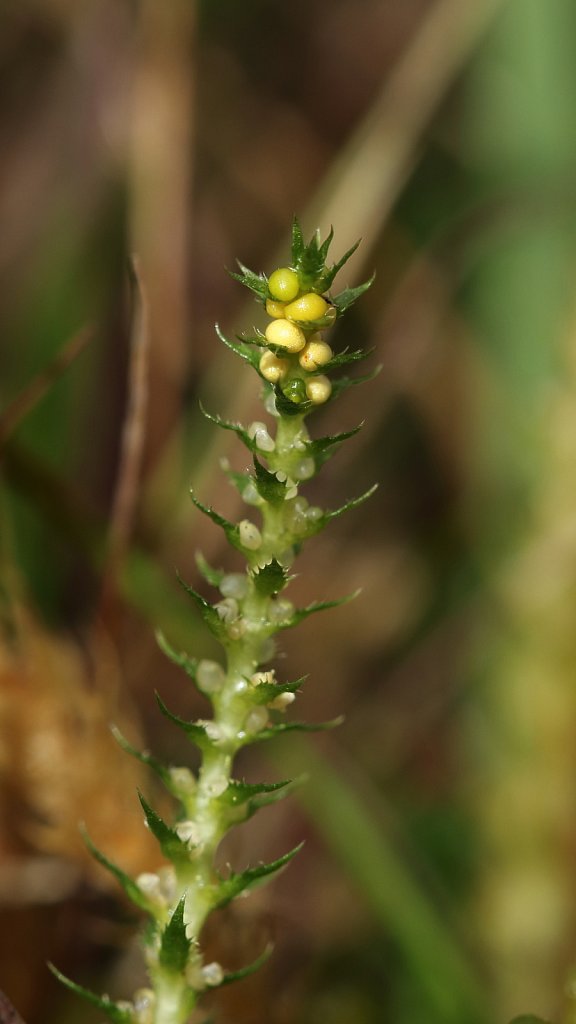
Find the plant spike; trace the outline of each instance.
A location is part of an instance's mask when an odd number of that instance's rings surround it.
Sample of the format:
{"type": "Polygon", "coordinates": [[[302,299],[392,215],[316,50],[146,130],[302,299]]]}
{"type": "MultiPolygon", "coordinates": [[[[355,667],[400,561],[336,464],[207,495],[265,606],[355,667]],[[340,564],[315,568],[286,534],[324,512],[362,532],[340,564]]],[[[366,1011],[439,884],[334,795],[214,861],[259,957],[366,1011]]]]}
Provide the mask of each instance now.
{"type": "Polygon", "coordinates": [[[118,1024],[187,1024],[202,992],[246,976],[268,958],[269,948],[255,963],[231,972],[216,962],[205,963],[201,946],[201,929],[210,913],[286,866],[300,846],[267,864],[256,864],[222,878],[215,865],[215,854],[226,832],[267,805],[283,797],[296,783],[248,784],[233,777],[234,756],[245,746],[290,731],[333,728],[341,719],[319,725],[281,720],[305,679],[281,683],[268,665],[274,653],[274,637],[316,612],[342,604],[342,600],[318,601],[298,610],[284,594],[292,578],[291,567],[305,540],[323,529],[330,520],[367,499],[372,490],[332,512],[310,505],[299,489],[319,472],[326,459],[361,428],[311,440],[306,423],[307,416],[355,382],[345,378],[332,380],[328,373],[363,356],[358,352],[334,354],[323,333],[365,291],[370,282],[332,296],[327,291],[356,245],[332,266],[325,264],[333,232],[322,242],[317,231],[306,245],[299,222],[293,221],[291,265],[278,268],[269,276],[254,273],[242,264],[232,276],[249,288],[271,316],[266,330],[232,342],[217,329],[220,339],[256,371],[264,383],[264,407],[272,425],[257,421],[245,427],[205,413],[216,426],[234,432],[252,455],[252,469],[242,473],[227,474],[248,508],[239,523],[231,523],[193,495],[194,505],[224,531],[229,544],[243,555],[247,566],[242,573],[214,569],[198,554],[197,565],[207,584],[221,591],[219,599],[212,603],[179,579],[223,651],[222,661],[198,659],[174,650],[163,636],[158,637],[163,652],[187,674],[212,706],[212,717],[190,722],[171,712],[158,695],[159,710],[197,746],[201,763],[196,775],[188,767],[172,767],[132,748],[116,729],[116,738],[128,753],[146,763],[160,778],[178,806],[167,823],[140,793],[145,822],[156,839],[166,865],[132,880],[85,836],[93,856],[118,879],[131,901],[149,917],[141,940],[150,982],[126,1003],[99,997],[54,971],[69,989],[81,995],[118,1024]]]}

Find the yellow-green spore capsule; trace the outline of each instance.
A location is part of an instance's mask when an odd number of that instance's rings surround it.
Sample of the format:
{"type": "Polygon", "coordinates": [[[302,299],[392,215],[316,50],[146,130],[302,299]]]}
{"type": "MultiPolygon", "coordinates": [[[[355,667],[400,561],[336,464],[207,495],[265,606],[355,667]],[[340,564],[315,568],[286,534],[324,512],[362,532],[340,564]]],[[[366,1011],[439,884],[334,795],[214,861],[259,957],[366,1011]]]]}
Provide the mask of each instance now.
{"type": "Polygon", "coordinates": [[[270,351],[265,351],[260,360],[259,367],[261,373],[264,378],[271,383],[277,383],[285,377],[289,368],[289,361],[279,358],[270,351]]]}
{"type": "Polygon", "coordinates": [[[328,309],[328,304],[324,298],[316,293],[311,292],[301,296],[294,301],[288,304],[285,309],[285,314],[287,318],[303,322],[309,322],[320,320],[326,313],[328,309]]]}
{"type": "Polygon", "coordinates": [[[298,294],[300,286],[298,276],[296,272],[288,268],[280,268],[271,273],[268,283],[268,288],[270,296],[274,299],[283,302],[291,302],[298,294]]]}
{"type": "Polygon", "coordinates": [[[309,340],[305,347],[299,355],[299,363],[305,370],[312,371],[316,370],[318,367],[323,366],[330,362],[333,357],[333,353],[331,347],[324,341],[315,334],[309,340]]]}
{"type": "Polygon", "coordinates": [[[276,319],[285,317],[285,304],[281,302],[271,299],[267,299],[265,307],[267,314],[271,317],[276,319]]]}
{"type": "Polygon", "coordinates": [[[326,376],[318,375],[306,381],[306,394],[309,400],[314,404],[322,404],[328,400],[332,391],[332,386],[330,381],[326,376]]]}
{"type": "Polygon", "coordinates": [[[306,338],[302,330],[295,324],[286,319],[275,319],[267,326],[265,334],[267,341],[271,344],[292,353],[296,353],[302,350],[306,343],[306,338]]]}

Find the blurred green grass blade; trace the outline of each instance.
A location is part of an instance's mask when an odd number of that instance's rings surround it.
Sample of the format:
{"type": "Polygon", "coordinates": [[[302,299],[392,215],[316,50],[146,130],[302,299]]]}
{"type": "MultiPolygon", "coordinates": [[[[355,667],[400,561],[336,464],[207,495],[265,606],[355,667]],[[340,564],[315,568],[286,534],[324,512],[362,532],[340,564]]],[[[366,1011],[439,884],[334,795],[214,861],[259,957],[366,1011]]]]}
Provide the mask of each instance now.
{"type": "Polygon", "coordinates": [[[322,757],[311,743],[293,737],[276,758],[282,769],[304,771],[310,779],[298,795],[304,802],[314,824],[359,890],[373,915],[385,931],[393,936],[405,956],[407,966],[427,999],[431,1010],[439,1020],[456,1024],[489,1020],[482,985],[457,938],[443,920],[439,911],[414,877],[389,838],[366,796],[365,786],[354,786],[349,769],[345,773],[322,757]]]}

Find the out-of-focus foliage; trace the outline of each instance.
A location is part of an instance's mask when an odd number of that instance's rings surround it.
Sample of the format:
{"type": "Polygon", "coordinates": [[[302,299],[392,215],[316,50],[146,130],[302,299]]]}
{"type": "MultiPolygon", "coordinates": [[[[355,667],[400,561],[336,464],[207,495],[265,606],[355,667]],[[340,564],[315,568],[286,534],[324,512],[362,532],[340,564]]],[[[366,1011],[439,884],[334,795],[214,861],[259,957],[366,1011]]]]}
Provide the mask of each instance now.
{"type": "Polygon", "coordinates": [[[299,628],[285,645],[287,678],[309,673],[302,717],[322,721],[345,708],[347,721],[336,734],[286,748],[274,764],[246,757],[247,779],[311,770],[301,803],[268,809],[222,852],[271,860],[307,833],[306,849],[273,889],[221,915],[207,937],[219,959],[246,964],[273,936],[277,951],[264,970],[219,995],[213,1016],[224,1023],[491,1024],[525,1013],[574,1024],[569,975],[575,956],[576,631],[575,206],[576,9],[570,0],[317,0],[316,4],[224,1],[23,0],[0,11],[0,729],[0,983],[28,1024],[98,1021],[59,990],[44,965],[50,958],[87,986],[114,995],[137,985],[128,909],[85,854],[75,825],[82,817],[97,845],[129,871],[149,865],[135,793],[140,767],[116,747],[105,726],[113,718],[131,739],[143,730],[156,752],[178,761],[152,695],[158,686],[170,706],[192,716],[196,699],[155,649],[154,626],[199,656],[211,656],[209,642],[178,592],[174,566],[196,587],[195,547],[217,565],[225,559],[219,534],[189,504],[188,487],[232,518],[237,498],[215,472],[221,455],[243,471],[239,449],[214,441],[197,403],[229,420],[253,418],[253,383],[214,339],[213,324],[261,326],[260,313],[225,272],[237,263],[270,272],[296,212],[309,230],[334,224],[342,253],[362,234],[346,283],[352,287],[376,270],[376,282],[351,313],[335,347],[374,347],[380,377],[343,398],[337,424],[326,409],[322,434],[366,425],[325,472],[322,505],[335,508],[379,480],[378,496],[327,532],[303,560],[295,595],[302,606],[321,596],[363,589],[360,599],[299,628]]]}

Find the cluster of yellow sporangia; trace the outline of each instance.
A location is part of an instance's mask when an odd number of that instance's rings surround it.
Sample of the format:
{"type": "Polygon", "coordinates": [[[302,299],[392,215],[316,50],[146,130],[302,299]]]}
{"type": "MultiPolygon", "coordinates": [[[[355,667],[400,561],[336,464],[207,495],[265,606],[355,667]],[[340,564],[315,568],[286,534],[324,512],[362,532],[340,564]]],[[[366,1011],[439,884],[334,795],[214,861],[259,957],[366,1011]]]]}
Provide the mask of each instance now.
{"type": "Polygon", "coordinates": [[[268,350],[262,355],[259,366],[262,376],[271,383],[276,384],[289,379],[302,381],[306,398],[314,404],[323,404],[330,396],[333,387],[327,376],[317,373],[318,369],[328,364],[333,357],[332,349],[323,339],[318,326],[328,327],[336,319],[336,309],[319,293],[302,291],[298,274],[290,268],[279,268],[272,273],[268,281],[269,296],[266,302],[266,311],[272,319],[265,330],[265,338],[274,349],[286,351],[285,359],[275,351],[268,350]]]}

